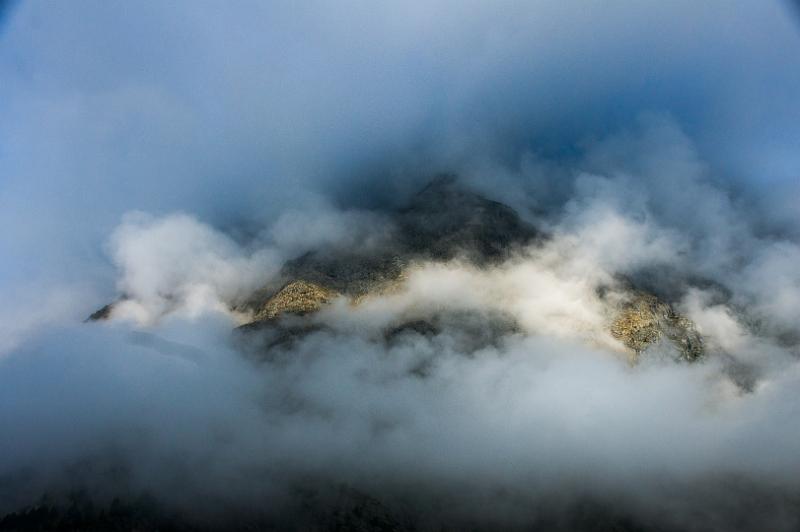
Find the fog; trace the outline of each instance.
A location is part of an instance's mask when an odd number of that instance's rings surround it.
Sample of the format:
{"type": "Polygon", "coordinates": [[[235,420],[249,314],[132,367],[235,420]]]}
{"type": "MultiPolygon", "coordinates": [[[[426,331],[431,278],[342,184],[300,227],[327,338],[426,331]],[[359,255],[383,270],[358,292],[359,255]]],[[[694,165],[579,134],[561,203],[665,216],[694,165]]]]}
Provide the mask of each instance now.
{"type": "Polygon", "coordinates": [[[0,10],[0,499],[0,516],[80,491],[100,505],[148,496],[168,513],[213,529],[265,521],[279,528],[307,529],[351,492],[373,498],[397,520],[422,529],[590,528],[623,519],[659,530],[793,530],[800,524],[799,386],[800,376],[800,176],[800,28],[795,10],[780,2],[638,4],[429,2],[388,4],[379,9],[362,3],[116,3],[88,1],[68,4],[13,3],[0,10]],[[455,173],[461,186],[508,205],[548,237],[497,264],[478,266],[465,259],[409,264],[400,287],[353,303],[342,296],[307,318],[314,332],[262,353],[258,337],[233,330],[253,318],[245,303],[257,289],[275,280],[285,262],[317,248],[367,251],[393,245],[391,213],[442,170],[455,173]],[[706,356],[697,363],[676,362],[673,348],[661,342],[635,364],[608,326],[628,281],[655,292],[692,320],[705,341],[706,356]],[[435,334],[384,334],[401,322],[438,319],[435,334]],[[109,321],[85,323],[87,315],[116,300],[109,321]],[[472,326],[488,339],[477,346],[463,332],[472,326]]]}

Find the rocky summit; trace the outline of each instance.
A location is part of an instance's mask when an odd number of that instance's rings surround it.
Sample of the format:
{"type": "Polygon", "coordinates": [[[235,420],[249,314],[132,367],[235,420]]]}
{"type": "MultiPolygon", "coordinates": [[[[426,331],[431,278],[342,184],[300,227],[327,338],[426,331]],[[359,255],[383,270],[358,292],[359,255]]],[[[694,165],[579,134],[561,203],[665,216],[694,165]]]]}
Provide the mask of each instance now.
{"type": "MultiPolygon", "coordinates": [[[[343,296],[356,305],[363,297],[401,287],[407,267],[416,261],[444,262],[458,258],[481,268],[506,261],[527,246],[541,245],[547,238],[545,234],[526,222],[511,208],[463,188],[454,176],[444,175],[436,178],[414,196],[408,205],[391,214],[396,231],[393,241],[383,247],[368,253],[331,249],[310,252],[288,262],[282,270],[278,280],[258,291],[246,304],[255,319],[243,329],[248,330],[270,328],[281,329],[280,339],[318,329],[313,327],[288,326],[279,318],[286,314],[304,315],[315,312],[337,296],[343,296]]],[[[703,356],[703,341],[691,320],[677,313],[670,304],[627,282],[625,302],[617,307],[609,326],[610,334],[628,348],[633,362],[651,346],[665,342],[676,348],[681,360],[694,361],[703,356]]],[[[458,317],[433,315],[424,320],[414,319],[397,324],[386,332],[386,338],[392,339],[401,331],[424,331],[428,336],[438,331],[443,320],[448,322],[449,329],[463,332],[467,344],[477,349],[496,334],[487,334],[486,329],[502,326],[502,332],[514,331],[517,327],[507,316],[477,328],[475,316],[465,321],[463,312],[458,317]]]]}
{"type": "MultiPolygon", "coordinates": [[[[265,349],[318,330],[322,325],[283,319],[289,316],[310,316],[340,296],[356,306],[363,298],[402,289],[407,269],[415,263],[446,262],[456,259],[480,268],[486,268],[503,263],[531,246],[539,246],[547,242],[547,235],[523,219],[509,206],[486,198],[463,187],[454,175],[442,175],[435,178],[411,198],[406,206],[389,213],[392,231],[390,240],[366,249],[357,249],[329,247],[310,251],[286,262],[277,277],[251,295],[244,303],[232,304],[232,308],[253,317],[240,331],[268,331],[272,340],[263,345],[265,349]]],[[[622,283],[624,295],[621,303],[616,304],[608,326],[609,333],[627,349],[633,362],[651,346],[666,344],[678,352],[677,359],[695,361],[704,355],[703,339],[690,319],[681,315],[666,301],[626,280],[622,283]]],[[[458,331],[466,346],[476,350],[500,334],[516,331],[518,327],[511,317],[483,317],[483,326],[477,326],[481,319],[468,312],[448,312],[441,310],[422,319],[417,317],[393,325],[384,335],[388,342],[405,330],[433,336],[447,322],[448,331],[458,331]]],[[[91,315],[90,321],[110,318],[113,308],[113,303],[91,315]]]]}

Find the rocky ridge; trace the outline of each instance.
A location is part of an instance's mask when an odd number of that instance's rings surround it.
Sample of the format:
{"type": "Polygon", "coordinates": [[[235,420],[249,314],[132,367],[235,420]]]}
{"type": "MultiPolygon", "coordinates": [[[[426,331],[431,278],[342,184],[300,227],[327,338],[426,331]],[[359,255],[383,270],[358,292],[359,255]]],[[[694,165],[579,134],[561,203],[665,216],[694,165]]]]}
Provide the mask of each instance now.
{"type": "MultiPolygon", "coordinates": [[[[392,213],[391,217],[395,230],[392,241],[381,247],[369,250],[333,249],[314,250],[287,262],[275,279],[257,291],[235,309],[252,316],[252,321],[239,329],[243,331],[271,331],[270,341],[262,345],[267,348],[295,339],[320,328],[319,324],[299,323],[286,316],[310,316],[338,297],[342,297],[354,304],[369,296],[401,289],[408,268],[416,262],[444,262],[458,258],[479,267],[489,267],[503,262],[528,246],[539,245],[547,239],[546,235],[525,221],[510,207],[463,188],[453,175],[440,175],[415,195],[407,206],[392,213]]],[[[682,361],[694,361],[702,357],[704,352],[703,339],[692,322],[659,297],[630,283],[623,283],[626,294],[624,303],[617,308],[609,323],[609,333],[629,350],[633,362],[651,346],[666,342],[676,348],[682,361]]],[[[479,348],[498,335],[486,331],[499,327],[505,332],[517,331],[517,326],[506,317],[476,328],[476,317],[430,315],[423,319],[416,318],[395,324],[383,335],[388,342],[405,330],[432,337],[442,330],[441,324],[446,321],[449,330],[458,330],[466,340],[464,344],[479,348]]],[[[106,306],[91,316],[90,320],[106,319],[111,315],[112,307],[106,306]]]]}

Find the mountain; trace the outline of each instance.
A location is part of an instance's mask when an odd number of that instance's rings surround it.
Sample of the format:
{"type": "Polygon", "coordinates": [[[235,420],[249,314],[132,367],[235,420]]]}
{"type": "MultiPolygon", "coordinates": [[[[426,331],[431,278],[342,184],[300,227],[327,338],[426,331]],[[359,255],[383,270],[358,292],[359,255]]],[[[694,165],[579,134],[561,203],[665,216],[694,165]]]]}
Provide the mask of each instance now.
{"type": "MultiPolygon", "coordinates": [[[[260,349],[267,350],[320,329],[322,325],[297,319],[315,312],[341,296],[356,305],[365,297],[401,289],[408,268],[413,264],[440,263],[458,260],[482,269],[498,265],[523,252],[527,247],[544,245],[549,236],[525,221],[509,206],[486,198],[462,186],[455,175],[444,174],[436,177],[412,197],[407,205],[388,214],[393,230],[391,241],[365,249],[328,247],[307,252],[285,263],[278,276],[246,298],[245,303],[230,303],[233,309],[252,316],[252,320],[238,329],[244,333],[258,331],[263,335],[260,349]]],[[[647,283],[638,284],[630,279],[619,279],[625,297],[611,305],[616,311],[609,323],[609,332],[627,348],[633,362],[651,346],[663,342],[671,344],[685,361],[696,361],[704,355],[703,340],[692,321],[678,313],[671,304],[653,293],[647,283]]],[[[494,338],[519,329],[510,316],[479,317],[467,312],[449,312],[442,310],[421,320],[417,319],[397,323],[384,333],[388,342],[404,331],[436,336],[446,322],[450,331],[457,330],[463,333],[464,347],[474,350],[483,347],[494,338]]],[[[111,317],[115,303],[110,303],[92,314],[86,321],[104,320],[111,317]]],[[[657,287],[666,293],[669,287],[657,287]]]]}
{"type": "MultiPolygon", "coordinates": [[[[545,248],[552,238],[504,204],[489,199],[462,186],[454,176],[444,174],[432,180],[403,207],[385,214],[392,229],[385,240],[366,246],[324,246],[288,260],[273,279],[241,301],[229,301],[230,309],[249,317],[249,322],[235,329],[234,338],[245,355],[255,357],[257,362],[280,361],[282,356],[293,356],[292,346],[314,333],[335,327],[325,319],[324,308],[336,304],[354,309],[369,302],[402,294],[416,267],[458,265],[481,273],[501,271],[506,265],[525,260],[531,252],[545,248]]],[[[704,357],[704,340],[691,320],[677,312],[669,299],[670,287],[652,281],[657,277],[633,276],[613,280],[613,289],[598,289],[597,297],[608,313],[605,333],[623,349],[634,364],[653,346],[668,346],[677,362],[693,362],[704,357]]],[[[479,308],[432,302],[416,314],[399,314],[370,333],[369,341],[392,347],[425,340],[434,352],[440,344],[433,341],[443,336],[453,353],[468,356],[524,333],[525,327],[513,313],[501,307],[479,308]]],[[[152,502],[114,503],[109,508],[94,506],[91,500],[79,498],[65,504],[45,504],[23,510],[0,518],[0,530],[82,529],[91,530],[199,530],[220,528],[193,525],[152,502]]],[[[373,496],[344,486],[324,500],[315,499],[326,487],[315,486],[308,492],[298,490],[300,514],[309,520],[307,530],[414,530],[414,521],[373,496]]],[[[570,530],[639,530],[623,516],[609,515],[604,508],[589,505],[567,513],[576,521],[558,525],[570,530]]],[[[422,357],[406,370],[411,378],[426,379],[435,361],[422,357]]],[[[116,303],[110,303],[91,315],[87,321],[112,320],[116,303]]],[[[261,529],[251,523],[230,523],[221,528],[249,530],[261,529]]],[[[467,283],[458,289],[468,293],[475,288],[467,283]]],[[[553,529],[546,523],[540,523],[531,529],[553,529]]],[[[292,522],[290,529],[307,529],[292,522]]]]}
{"type": "MultiPolygon", "coordinates": [[[[253,314],[253,321],[242,327],[243,331],[272,330],[268,340],[262,347],[267,348],[319,329],[319,325],[312,326],[281,318],[287,315],[303,316],[315,312],[338,297],[348,298],[354,305],[367,296],[401,288],[406,270],[414,263],[446,262],[457,259],[483,269],[500,264],[523,252],[526,247],[543,245],[549,236],[525,221],[509,206],[486,198],[461,186],[454,175],[440,175],[412,197],[409,204],[389,215],[395,230],[391,243],[376,250],[328,249],[309,252],[286,263],[277,278],[259,290],[239,309],[253,314]]],[[[682,359],[693,362],[703,356],[703,340],[691,320],[681,315],[667,302],[628,279],[623,279],[625,295],[609,325],[610,333],[627,347],[633,361],[651,345],[666,341],[678,350],[682,359]]],[[[489,339],[519,328],[508,315],[481,322],[480,318],[466,319],[463,311],[457,316],[445,316],[445,310],[426,319],[398,323],[385,333],[389,341],[401,331],[415,331],[421,334],[435,335],[446,321],[450,330],[460,330],[473,350],[485,346],[489,339]]]]}

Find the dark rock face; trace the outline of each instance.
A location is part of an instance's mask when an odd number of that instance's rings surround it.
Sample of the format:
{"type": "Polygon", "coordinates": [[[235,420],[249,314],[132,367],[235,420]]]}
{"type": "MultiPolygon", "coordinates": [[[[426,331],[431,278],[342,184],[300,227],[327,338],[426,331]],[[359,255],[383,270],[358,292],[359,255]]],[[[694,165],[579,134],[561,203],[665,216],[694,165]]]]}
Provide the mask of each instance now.
{"type": "Polygon", "coordinates": [[[409,206],[398,213],[397,219],[402,246],[411,254],[435,260],[448,260],[460,256],[464,256],[476,263],[481,264],[500,261],[509,257],[514,250],[536,241],[542,236],[535,228],[525,223],[513,209],[501,203],[489,200],[460,187],[454,176],[444,175],[436,178],[416,195],[409,206]]]}
{"type": "Polygon", "coordinates": [[[261,289],[247,305],[251,308],[262,308],[276,294],[291,282],[304,281],[352,298],[357,298],[389,288],[401,281],[405,267],[416,261],[445,261],[459,257],[479,265],[502,262],[522,247],[542,239],[541,233],[525,222],[508,206],[487,199],[460,186],[453,175],[440,175],[414,196],[408,206],[392,214],[391,219],[395,228],[395,238],[382,248],[368,252],[332,249],[311,251],[286,263],[277,282],[261,289]]]}
{"type": "Polygon", "coordinates": [[[313,333],[330,330],[318,324],[308,322],[293,316],[289,316],[284,318],[273,320],[256,321],[239,327],[234,331],[234,340],[238,348],[252,359],[260,361],[267,361],[279,359],[284,353],[291,350],[297,343],[313,333]]]}
{"type": "Polygon", "coordinates": [[[408,260],[399,253],[394,253],[390,250],[382,251],[376,256],[347,252],[328,251],[322,252],[310,252],[288,262],[282,270],[282,276],[291,279],[302,279],[352,297],[358,297],[373,291],[377,288],[393,282],[400,278],[408,260]]]}
{"type": "Polygon", "coordinates": [[[282,269],[280,279],[258,291],[248,306],[259,307],[266,300],[290,282],[301,280],[347,296],[357,298],[390,286],[400,280],[406,267],[415,261],[444,261],[459,257],[481,265],[499,262],[511,256],[514,251],[541,238],[541,234],[532,226],[524,222],[517,213],[505,205],[484,198],[459,186],[454,176],[443,175],[436,178],[412,198],[408,206],[390,215],[395,229],[395,238],[382,248],[369,251],[330,249],[312,251],[287,262],[282,269]]]}
{"type": "MultiPolygon", "coordinates": [[[[395,228],[394,239],[382,248],[369,251],[327,249],[309,252],[286,263],[281,272],[280,279],[258,291],[247,305],[255,314],[254,322],[243,327],[242,331],[258,331],[264,338],[261,344],[267,346],[286,345],[319,328],[309,326],[301,326],[278,319],[283,314],[306,314],[315,311],[336,296],[344,296],[354,302],[365,296],[391,290],[402,282],[404,270],[415,261],[444,261],[460,258],[481,266],[502,262],[522,247],[541,239],[541,234],[532,226],[526,223],[510,208],[462,188],[452,175],[443,175],[436,178],[412,198],[408,206],[392,214],[391,219],[395,228]]],[[[446,327],[463,352],[471,352],[494,343],[505,334],[518,328],[512,319],[458,313],[454,315],[435,314],[422,318],[411,318],[385,332],[384,340],[391,342],[410,332],[420,333],[427,338],[432,338],[446,327]]]]}
{"type": "Polygon", "coordinates": [[[111,303],[104,306],[93,313],[85,321],[101,321],[109,319],[113,310],[115,303],[111,303]]]}
{"type": "Polygon", "coordinates": [[[390,344],[421,339],[431,340],[446,332],[449,343],[448,347],[460,353],[469,354],[489,346],[499,346],[503,339],[508,335],[520,332],[518,325],[512,316],[495,312],[481,312],[461,310],[457,311],[442,312],[400,322],[388,328],[384,333],[384,339],[390,344]]]}

